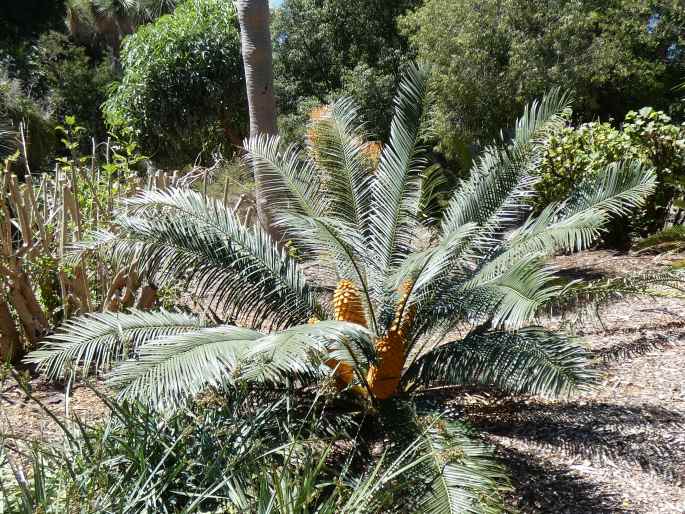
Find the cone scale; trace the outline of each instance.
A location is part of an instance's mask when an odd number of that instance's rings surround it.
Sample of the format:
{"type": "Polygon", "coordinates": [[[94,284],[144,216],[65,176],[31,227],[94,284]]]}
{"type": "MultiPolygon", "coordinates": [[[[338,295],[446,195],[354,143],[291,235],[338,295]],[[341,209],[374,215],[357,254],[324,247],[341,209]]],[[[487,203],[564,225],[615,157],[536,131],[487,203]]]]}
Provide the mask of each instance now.
{"type": "Polygon", "coordinates": [[[406,307],[412,285],[410,282],[405,282],[400,290],[401,295],[396,307],[395,317],[391,326],[386,335],[378,339],[375,344],[377,356],[379,360],[378,366],[370,366],[367,376],[369,387],[374,397],[380,400],[384,400],[390,398],[396,394],[400,381],[406,357],[405,353],[406,335],[414,317],[414,309],[406,307]]]}

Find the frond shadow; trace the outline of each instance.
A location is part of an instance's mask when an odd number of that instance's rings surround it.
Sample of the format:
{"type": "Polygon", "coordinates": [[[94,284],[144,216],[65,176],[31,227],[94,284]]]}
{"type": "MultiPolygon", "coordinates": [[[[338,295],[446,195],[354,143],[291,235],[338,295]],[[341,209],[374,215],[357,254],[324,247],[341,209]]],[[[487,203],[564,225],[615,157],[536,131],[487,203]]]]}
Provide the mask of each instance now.
{"type": "Polygon", "coordinates": [[[507,497],[512,512],[543,514],[575,513],[610,514],[627,514],[631,512],[622,507],[620,497],[605,490],[592,481],[580,476],[569,467],[552,463],[542,458],[517,449],[500,447],[498,454],[506,463],[511,473],[513,489],[507,497]]]}
{"type": "Polygon", "coordinates": [[[482,430],[492,435],[503,436],[522,440],[528,445],[559,450],[567,455],[579,456],[599,465],[609,462],[640,466],[643,470],[654,473],[668,481],[678,480],[685,472],[685,439],[676,436],[685,430],[685,414],[653,405],[627,406],[604,403],[531,404],[522,402],[512,402],[507,405],[501,405],[469,413],[470,420],[482,430]]]}
{"type": "Polygon", "coordinates": [[[594,350],[593,353],[602,366],[617,361],[628,361],[642,356],[654,351],[663,351],[673,346],[672,340],[668,336],[661,334],[655,334],[650,337],[642,336],[632,341],[621,342],[601,349],[594,350]]]}

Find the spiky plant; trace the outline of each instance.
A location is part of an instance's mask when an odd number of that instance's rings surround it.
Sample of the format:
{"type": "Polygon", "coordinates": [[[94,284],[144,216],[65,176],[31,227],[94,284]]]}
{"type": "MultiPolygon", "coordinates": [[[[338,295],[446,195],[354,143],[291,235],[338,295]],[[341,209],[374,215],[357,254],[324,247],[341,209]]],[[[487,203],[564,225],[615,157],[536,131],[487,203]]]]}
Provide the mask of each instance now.
{"type": "Polygon", "coordinates": [[[282,148],[277,137],[257,137],[246,142],[247,160],[263,179],[269,206],[302,257],[317,259],[321,270],[329,267],[339,280],[331,305],[320,295],[298,262],[275,244],[261,227],[245,227],[228,207],[190,191],[146,192],[127,202],[113,232],[95,234],[79,251],[105,251],[114,261],[136,263],[159,282],[184,280],[197,294],[212,299],[236,325],[203,326],[189,316],[172,314],[103,314],[74,320],[28,358],[55,379],[79,368],[84,373],[110,365],[112,357],[129,356],[113,368],[108,381],[124,397],[171,408],[207,388],[282,388],[285,394],[299,394],[335,378],[338,387],[321,388],[378,430],[363,432],[396,453],[418,437],[412,456],[422,464],[410,472],[421,476],[411,493],[411,512],[496,512],[503,473],[482,443],[465,425],[432,417],[413,400],[434,386],[479,386],[515,394],[564,395],[594,382],[590,353],[573,339],[534,325],[537,314],[557,302],[565,289],[545,260],[554,254],[585,249],[599,236],[610,217],[638,206],[654,187],[654,173],[635,161],[611,166],[594,181],[579,184],[569,198],[533,217],[528,209],[545,136],[561,124],[569,99],[557,91],[530,105],[516,123],[512,138],[486,148],[449,202],[440,223],[424,224],[421,209],[433,188],[424,144],[428,114],[426,70],[411,66],[403,78],[396,98],[389,140],[383,145],[377,167],[366,155],[366,137],[353,101],[339,100],[318,123],[312,149],[282,148]]]}

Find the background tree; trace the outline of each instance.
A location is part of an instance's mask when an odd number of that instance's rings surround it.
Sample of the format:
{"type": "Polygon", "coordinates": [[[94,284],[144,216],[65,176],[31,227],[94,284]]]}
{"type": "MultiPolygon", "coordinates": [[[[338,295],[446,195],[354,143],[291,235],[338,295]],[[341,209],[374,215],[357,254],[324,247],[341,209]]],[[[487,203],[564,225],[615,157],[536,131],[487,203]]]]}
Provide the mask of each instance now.
{"type": "Polygon", "coordinates": [[[106,120],[113,126],[124,125],[131,127],[137,132],[143,152],[164,163],[193,162],[200,152],[220,146],[230,149],[232,144],[238,144],[246,133],[247,117],[245,87],[240,52],[240,38],[235,10],[231,4],[220,0],[187,0],[171,14],[162,17],[153,23],[140,27],[137,32],[126,39],[122,51],[123,78],[105,105],[106,120]]]}
{"type": "MultiPolygon", "coordinates": [[[[272,55],[272,46],[270,32],[270,14],[268,0],[237,0],[235,4],[240,23],[241,47],[244,65],[245,82],[249,109],[250,137],[256,137],[261,134],[274,136],[278,133],[276,107],[274,92],[272,55]]],[[[256,204],[258,216],[262,224],[274,237],[278,236],[272,222],[272,213],[266,204],[267,200],[264,190],[270,186],[268,177],[262,174],[256,167],[254,173],[256,188],[256,204]]]]}
{"type": "Polygon", "coordinates": [[[181,0],[65,0],[67,12],[66,21],[70,34],[82,43],[91,46],[100,46],[109,49],[115,56],[119,55],[121,44],[125,36],[134,32],[140,25],[154,20],[163,14],[171,12],[181,0]]]}
{"type": "MultiPolygon", "coordinates": [[[[367,119],[373,137],[386,140],[392,109],[392,98],[398,82],[398,69],[412,57],[406,38],[397,32],[396,18],[419,3],[415,0],[285,0],[280,8],[276,10],[273,24],[276,86],[280,110],[285,114],[297,113],[299,104],[306,100],[313,100],[319,104],[328,102],[342,95],[354,96],[360,105],[362,115],[367,119]]],[[[307,113],[300,113],[295,122],[302,125],[307,113]]]]}
{"type": "Polygon", "coordinates": [[[523,0],[427,0],[424,5],[403,19],[401,25],[422,60],[437,64],[435,85],[439,104],[439,124],[444,150],[453,156],[459,153],[460,143],[486,142],[511,120],[524,103],[555,85],[567,87],[575,92],[574,112],[582,120],[613,117],[621,120],[629,110],[648,105],[664,110],[678,96],[673,87],[682,76],[685,59],[685,4],[668,0],[643,1],[635,0],[586,1],[552,0],[533,3],[523,0]]]}

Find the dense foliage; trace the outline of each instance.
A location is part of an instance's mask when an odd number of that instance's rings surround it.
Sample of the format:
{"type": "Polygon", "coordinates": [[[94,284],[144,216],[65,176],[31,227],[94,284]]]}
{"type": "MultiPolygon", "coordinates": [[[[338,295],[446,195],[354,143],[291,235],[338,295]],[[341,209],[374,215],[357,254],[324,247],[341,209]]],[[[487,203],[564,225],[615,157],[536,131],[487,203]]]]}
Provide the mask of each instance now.
{"type": "Polygon", "coordinates": [[[173,10],[180,0],[65,0],[67,14],[66,19],[70,34],[80,42],[91,48],[110,51],[118,57],[122,40],[125,36],[134,32],[139,26],[173,10]]]}
{"type": "Polygon", "coordinates": [[[435,64],[441,145],[444,151],[456,158],[463,153],[463,147],[474,141],[486,142],[511,120],[524,103],[554,86],[560,86],[573,90],[575,97],[574,109],[579,119],[590,120],[596,117],[622,119],[629,110],[648,105],[665,110],[679,95],[672,89],[682,79],[685,62],[685,5],[674,1],[611,0],[606,2],[558,0],[531,2],[524,0],[429,0],[403,20],[402,24],[421,60],[435,64]]]}
{"type": "Polygon", "coordinates": [[[397,32],[396,18],[417,4],[417,0],[285,0],[280,8],[275,11],[272,31],[274,39],[274,62],[276,86],[281,112],[285,115],[282,121],[292,138],[302,140],[301,127],[306,124],[308,113],[298,109],[301,103],[326,103],[340,96],[353,96],[360,106],[361,113],[368,122],[373,136],[385,140],[390,121],[393,94],[397,85],[401,66],[411,61],[412,56],[406,39],[397,32]]]}
{"type": "Polygon", "coordinates": [[[685,191],[685,124],[675,124],[665,112],[644,108],[637,112],[629,112],[620,128],[615,128],[610,122],[594,122],[582,124],[577,127],[569,125],[550,136],[540,170],[541,181],[537,185],[539,206],[545,206],[550,202],[562,200],[580,181],[593,180],[604,172],[608,165],[626,159],[638,159],[655,168],[658,186],[656,190],[649,198],[639,216],[626,225],[628,231],[632,229],[643,235],[650,234],[662,229],[670,216],[672,221],[682,222],[683,195],[685,191]],[[680,211],[671,217],[671,207],[677,207],[680,211]]]}
{"type": "Polygon", "coordinates": [[[193,162],[199,153],[211,151],[222,144],[228,149],[241,141],[247,127],[245,90],[236,15],[232,4],[218,0],[187,0],[172,13],[142,27],[125,41],[121,56],[124,76],[106,103],[105,108],[107,120],[113,126],[123,125],[132,128],[138,135],[140,145],[145,153],[160,161],[193,162]]]}

